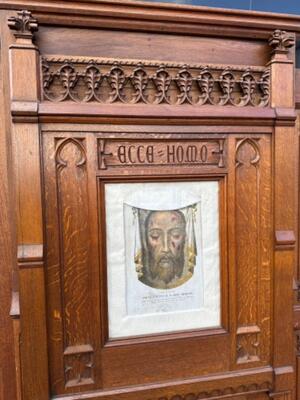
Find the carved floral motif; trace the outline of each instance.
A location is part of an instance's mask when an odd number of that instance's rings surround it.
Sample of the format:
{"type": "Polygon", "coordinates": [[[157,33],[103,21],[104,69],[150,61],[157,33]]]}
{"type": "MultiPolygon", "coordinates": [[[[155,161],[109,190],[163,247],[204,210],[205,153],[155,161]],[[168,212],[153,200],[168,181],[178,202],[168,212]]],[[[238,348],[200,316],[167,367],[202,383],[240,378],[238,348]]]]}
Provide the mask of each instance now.
{"type": "Polygon", "coordinates": [[[288,53],[289,49],[295,45],[295,37],[291,34],[285,31],[279,30],[275,30],[269,40],[269,45],[273,48],[273,52],[279,54],[279,53],[284,54],[288,53]]]}
{"type": "Polygon", "coordinates": [[[17,17],[13,16],[8,18],[7,21],[9,28],[17,32],[13,34],[16,36],[14,37],[21,38],[32,38],[34,32],[38,31],[38,24],[37,20],[33,18],[31,12],[26,10],[22,10],[17,12],[17,17]]]}
{"type": "Polygon", "coordinates": [[[257,106],[264,107],[269,104],[270,84],[270,74],[268,69],[260,68],[255,69],[213,66],[192,66],[168,63],[162,64],[147,62],[136,62],[125,60],[115,61],[109,60],[65,60],[58,58],[42,60],[43,89],[44,99],[49,101],[60,102],[67,100],[78,102],[88,102],[93,101],[108,104],[119,102],[130,104],[142,103],[147,104],[164,104],[177,105],[188,104],[200,106],[206,104],[225,106],[225,105],[240,106],[257,106]]]}

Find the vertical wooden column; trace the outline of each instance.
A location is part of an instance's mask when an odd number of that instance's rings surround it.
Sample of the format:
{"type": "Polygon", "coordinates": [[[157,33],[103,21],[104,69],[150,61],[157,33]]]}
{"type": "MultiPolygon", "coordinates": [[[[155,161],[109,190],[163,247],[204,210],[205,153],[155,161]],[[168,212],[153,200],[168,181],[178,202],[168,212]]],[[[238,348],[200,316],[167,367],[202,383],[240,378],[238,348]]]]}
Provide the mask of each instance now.
{"type": "Polygon", "coordinates": [[[274,159],[274,235],[275,242],[273,283],[274,281],[273,302],[273,353],[274,383],[273,392],[270,397],[282,400],[293,399],[295,395],[294,366],[293,308],[293,294],[292,285],[294,266],[296,259],[295,238],[297,214],[296,199],[297,181],[296,168],[297,154],[294,109],[294,63],[289,57],[289,49],[295,45],[295,36],[282,31],[276,30],[268,42],[273,49],[270,65],[271,75],[271,106],[277,110],[277,118],[274,129],[274,149],[273,153],[274,159]]]}
{"type": "Polygon", "coordinates": [[[48,369],[47,365],[45,305],[44,276],[43,233],[41,184],[40,151],[40,141],[37,114],[39,75],[38,71],[39,57],[37,49],[32,42],[33,34],[38,28],[37,22],[28,11],[19,11],[17,17],[8,17],[8,25],[14,32],[16,43],[10,46],[9,54],[11,105],[12,114],[14,118],[13,133],[14,170],[16,183],[18,259],[20,302],[21,331],[20,338],[20,351],[22,396],[22,400],[45,400],[49,398],[48,387],[48,369]]]}
{"type": "Polygon", "coordinates": [[[0,202],[1,206],[0,211],[0,302],[0,381],[0,399],[20,399],[19,392],[19,387],[17,388],[16,381],[19,381],[15,375],[19,375],[19,365],[17,361],[19,349],[14,350],[14,343],[19,343],[18,336],[19,319],[18,316],[18,302],[14,302],[17,297],[17,282],[12,282],[12,276],[16,267],[15,219],[14,198],[14,189],[11,183],[13,179],[11,165],[11,119],[9,113],[10,105],[8,89],[6,84],[9,80],[8,59],[8,49],[10,44],[14,41],[6,23],[8,13],[3,11],[0,14],[0,36],[1,40],[0,59],[0,88],[1,92],[0,101],[0,159],[1,181],[0,202]],[[9,316],[13,316],[13,321],[9,316]]]}

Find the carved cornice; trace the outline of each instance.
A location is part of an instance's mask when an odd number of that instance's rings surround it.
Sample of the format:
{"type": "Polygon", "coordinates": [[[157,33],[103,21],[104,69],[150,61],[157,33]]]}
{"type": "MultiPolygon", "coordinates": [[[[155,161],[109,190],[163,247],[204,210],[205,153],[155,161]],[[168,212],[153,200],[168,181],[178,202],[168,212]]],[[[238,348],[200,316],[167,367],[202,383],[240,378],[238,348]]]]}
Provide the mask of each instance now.
{"type": "Polygon", "coordinates": [[[17,12],[18,16],[17,17],[13,16],[12,17],[8,17],[7,22],[10,29],[15,31],[13,35],[17,38],[29,39],[32,39],[33,37],[34,32],[38,31],[38,23],[36,19],[32,17],[32,15],[30,11],[24,10],[22,10],[17,12]]]}
{"type": "Polygon", "coordinates": [[[235,67],[197,65],[190,66],[185,64],[148,61],[97,59],[66,59],[54,57],[56,58],[42,58],[43,99],[54,102],[70,101],[79,102],[97,102],[106,104],[119,103],[135,104],[140,103],[157,105],[162,104],[178,105],[187,104],[198,106],[207,104],[223,106],[230,105],[239,107],[250,106],[265,107],[269,105],[270,87],[270,73],[268,69],[241,66],[235,67]]]}
{"type": "Polygon", "coordinates": [[[221,37],[241,37],[267,39],[270,31],[278,28],[296,32],[300,31],[300,20],[298,16],[269,13],[259,13],[251,11],[237,10],[228,10],[182,4],[146,2],[127,0],[86,0],[80,3],[74,0],[62,1],[45,0],[41,1],[33,0],[4,0],[0,7],[4,9],[14,9],[27,8],[34,10],[39,19],[40,23],[46,23],[52,25],[60,25],[63,17],[65,26],[74,26],[74,22],[80,27],[110,28],[113,22],[115,29],[128,29],[130,20],[130,28],[136,31],[149,31],[203,35],[211,34],[221,37]]]}
{"type": "Polygon", "coordinates": [[[275,30],[269,40],[269,44],[273,49],[272,53],[275,54],[286,54],[290,51],[288,50],[295,45],[295,39],[294,35],[282,30],[275,30]]]}

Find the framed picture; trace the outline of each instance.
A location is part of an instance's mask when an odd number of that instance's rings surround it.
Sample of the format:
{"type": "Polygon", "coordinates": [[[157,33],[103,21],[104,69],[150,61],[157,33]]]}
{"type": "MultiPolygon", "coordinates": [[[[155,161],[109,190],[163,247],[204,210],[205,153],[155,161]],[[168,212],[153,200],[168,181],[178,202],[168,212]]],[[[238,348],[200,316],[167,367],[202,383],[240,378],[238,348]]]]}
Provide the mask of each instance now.
{"type": "Polygon", "coordinates": [[[108,316],[108,329],[109,339],[113,339],[199,329],[207,329],[221,327],[220,242],[220,227],[219,198],[220,184],[218,180],[207,180],[179,181],[173,180],[154,182],[105,182],[104,187],[106,236],[108,316]]]}

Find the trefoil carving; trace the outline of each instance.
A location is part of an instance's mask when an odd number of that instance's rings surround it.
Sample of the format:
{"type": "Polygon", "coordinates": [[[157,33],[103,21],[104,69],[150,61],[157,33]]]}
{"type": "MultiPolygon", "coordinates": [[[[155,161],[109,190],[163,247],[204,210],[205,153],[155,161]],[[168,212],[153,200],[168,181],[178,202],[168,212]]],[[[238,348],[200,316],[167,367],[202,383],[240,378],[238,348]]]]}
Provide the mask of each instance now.
{"type": "Polygon", "coordinates": [[[258,143],[259,139],[247,138],[243,138],[245,139],[238,140],[236,147],[235,159],[236,163],[236,168],[243,165],[248,163],[249,164],[255,166],[257,166],[260,160],[260,150],[259,145],[258,143]]]}
{"type": "Polygon", "coordinates": [[[56,164],[57,168],[60,170],[68,166],[68,160],[64,158],[63,151],[65,147],[69,144],[70,144],[74,145],[77,150],[76,160],[70,160],[74,162],[76,167],[83,167],[86,163],[86,152],[81,139],[69,138],[67,138],[58,143],[55,154],[56,164]]]}

